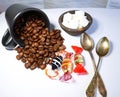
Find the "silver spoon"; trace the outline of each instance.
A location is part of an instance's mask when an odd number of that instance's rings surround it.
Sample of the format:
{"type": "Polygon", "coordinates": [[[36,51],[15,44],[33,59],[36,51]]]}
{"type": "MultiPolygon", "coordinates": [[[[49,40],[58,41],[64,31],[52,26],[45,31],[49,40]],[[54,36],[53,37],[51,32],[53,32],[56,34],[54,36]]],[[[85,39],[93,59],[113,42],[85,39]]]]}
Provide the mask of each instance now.
{"type": "MultiPolygon", "coordinates": [[[[83,47],[83,49],[88,51],[91,57],[92,62],[94,67],[95,72],[96,70],[96,66],[92,52],[92,51],[94,47],[94,43],[92,39],[88,34],[84,33],[83,33],[80,38],[80,42],[82,47],[83,47]]],[[[97,75],[97,81],[98,87],[100,94],[104,97],[104,95],[108,94],[107,93],[104,83],[99,73],[97,75]]],[[[93,94],[95,94],[95,90],[94,92],[95,88],[96,87],[92,87],[92,89],[86,91],[89,96],[89,91],[92,90],[93,94]]]]}
{"type": "MultiPolygon", "coordinates": [[[[95,91],[91,89],[94,88],[95,88],[97,83],[97,80],[98,70],[101,58],[106,55],[109,51],[110,46],[109,39],[108,41],[107,37],[104,37],[100,39],[97,44],[96,49],[96,53],[97,53],[99,57],[98,64],[96,68],[96,70],[92,80],[91,81],[89,85],[86,93],[88,97],[94,97],[95,92],[93,92],[95,91]]],[[[108,94],[105,94],[101,96],[105,97],[108,96],[106,95],[108,94]]]]}

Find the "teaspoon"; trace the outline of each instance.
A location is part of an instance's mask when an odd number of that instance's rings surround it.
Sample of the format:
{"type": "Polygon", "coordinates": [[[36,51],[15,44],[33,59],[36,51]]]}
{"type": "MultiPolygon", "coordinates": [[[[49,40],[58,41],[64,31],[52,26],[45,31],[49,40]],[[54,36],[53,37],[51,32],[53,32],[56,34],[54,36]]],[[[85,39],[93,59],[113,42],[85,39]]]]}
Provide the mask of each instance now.
{"type": "MultiPolygon", "coordinates": [[[[92,52],[92,51],[94,47],[94,43],[92,39],[87,33],[84,33],[81,35],[80,42],[83,49],[88,51],[91,57],[92,62],[94,67],[95,72],[96,70],[96,66],[92,52]]],[[[105,86],[103,81],[99,73],[97,75],[97,82],[99,91],[101,95],[106,95],[107,94],[105,86]]],[[[88,90],[86,91],[88,96],[89,97],[89,93],[91,92],[89,92],[90,90],[94,93],[91,94],[95,94],[95,90],[94,92],[96,86],[94,87],[90,88],[92,89],[86,89],[88,90]]]]}
{"type": "MultiPolygon", "coordinates": [[[[96,53],[97,53],[99,57],[98,64],[96,68],[96,70],[92,80],[91,81],[88,87],[88,90],[91,92],[87,92],[87,96],[90,97],[94,97],[94,90],[91,90],[91,88],[95,88],[96,84],[97,84],[97,80],[98,70],[101,58],[105,56],[109,51],[110,46],[109,39],[108,41],[107,37],[104,37],[100,39],[97,44],[96,49],[96,53]]],[[[104,97],[108,96],[107,95],[107,93],[101,95],[104,97]]]]}

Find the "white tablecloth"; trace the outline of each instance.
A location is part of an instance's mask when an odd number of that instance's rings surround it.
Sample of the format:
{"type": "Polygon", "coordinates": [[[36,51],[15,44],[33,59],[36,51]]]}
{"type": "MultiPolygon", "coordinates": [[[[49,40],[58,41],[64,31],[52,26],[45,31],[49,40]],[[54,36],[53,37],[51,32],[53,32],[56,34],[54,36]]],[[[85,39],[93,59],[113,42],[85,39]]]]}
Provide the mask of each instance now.
{"type": "MultiPolygon", "coordinates": [[[[81,76],[73,75],[73,76],[76,81],[73,83],[63,83],[57,80],[52,80],[50,79],[46,76],[45,75],[44,71],[37,69],[33,71],[25,69],[23,63],[15,59],[16,53],[15,51],[8,51],[3,47],[1,43],[0,44],[0,93],[0,97],[86,97],[85,92],[86,89],[92,77],[93,73],[93,66],[90,59],[88,52],[84,51],[82,53],[85,59],[86,64],[85,68],[88,70],[89,74],[87,75],[79,75],[81,76]]],[[[110,52],[107,56],[103,58],[102,63],[101,61],[100,73],[104,81],[105,85],[107,89],[108,95],[107,97],[119,97],[120,93],[119,91],[120,89],[119,85],[120,79],[119,75],[120,73],[120,63],[119,65],[120,56],[119,52],[120,48],[120,43],[119,45],[120,39],[120,29],[119,31],[120,25],[120,18],[119,20],[120,14],[120,10],[118,9],[110,9],[90,8],[82,8],[78,10],[82,10],[87,12],[91,15],[93,19],[93,23],[90,28],[86,31],[94,40],[95,44],[96,44],[101,37],[106,36],[110,41],[111,46],[110,51],[110,52]]],[[[65,38],[65,42],[64,42],[67,47],[67,50],[71,50],[70,45],[75,45],[80,46],[80,41],[79,43],[80,37],[78,36],[71,36],[64,32],[60,27],[58,23],[58,19],[61,14],[66,11],[71,9],[42,9],[48,16],[50,20],[51,24],[55,25],[55,29],[60,29],[62,32],[63,37],[65,38]]],[[[7,28],[6,19],[5,21],[4,13],[0,14],[0,42],[2,38],[2,37],[4,33],[7,28]]],[[[94,48],[93,53],[97,64],[98,58],[94,48]]],[[[98,92],[96,97],[101,97],[98,92]]],[[[72,8],[72,11],[74,9],[79,9],[77,8],[72,8]]]]}

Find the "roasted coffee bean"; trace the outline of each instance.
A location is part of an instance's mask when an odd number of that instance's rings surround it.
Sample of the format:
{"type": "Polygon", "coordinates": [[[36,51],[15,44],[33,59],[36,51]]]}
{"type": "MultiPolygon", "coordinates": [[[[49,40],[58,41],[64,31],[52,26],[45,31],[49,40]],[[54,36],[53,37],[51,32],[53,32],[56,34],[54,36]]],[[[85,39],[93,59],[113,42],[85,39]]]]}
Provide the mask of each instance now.
{"type": "Polygon", "coordinates": [[[31,70],[35,70],[33,69],[37,68],[37,63],[35,61],[30,67],[31,70]]]}
{"type": "Polygon", "coordinates": [[[42,51],[38,51],[38,52],[40,55],[44,55],[45,51],[43,49],[42,51]]]}
{"type": "Polygon", "coordinates": [[[21,58],[22,57],[18,54],[16,57],[17,60],[20,60],[21,58]]]}
{"type": "Polygon", "coordinates": [[[25,49],[28,49],[30,46],[26,44],[25,47],[25,49]]]}
{"type": "Polygon", "coordinates": [[[24,65],[26,69],[27,68],[28,69],[31,65],[31,63],[27,62],[29,63],[25,63],[24,65]]]}
{"type": "Polygon", "coordinates": [[[55,44],[53,47],[54,51],[56,52],[59,48],[59,44],[55,44]]]}
{"type": "Polygon", "coordinates": [[[58,43],[57,42],[56,39],[52,38],[54,39],[51,39],[51,43],[54,44],[58,43]]]}
{"type": "Polygon", "coordinates": [[[43,51],[44,50],[44,46],[43,45],[39,45],[38,48],[39,51],[43,51]]]}
{"type": "Polygon", "coordinates": [[[52,30],[50,33],[50,37],[51,36],[55,34],[52,30]]]}
{"type": "Polygon", "coordinates": [[[25,62],[27,61],[25,57],[21,58],[21,60],[23,63],[27,63],[25,62]]]}
{"type": "Polygon", "coordinates": [[[19,53],[22,51],[22,48],[18,47],[14,49],[19,53]]]}
{"type": "Polygon", "coordinates": [[[28,57],[27,60],[31,63],[35,62],[34,61],[34,59],[30,57],[28,57]]]}
{"type": "Polygon", "coordinates": [[[47,64],[49,64],[50,58],[45,58],[44,62],[47,64]]]}
{"type": "Polygon", "coordinates": [[[41,42],[45,42],[45,38],[43,36],[41,39],[41,42]]]}
{"type": "Polygon", "coordinates": [[[63,50],[67,48],[65,47],[67,46],[63,45],[59,47],[59,50],[63,50]]]}
{"type": "Polygon", "coordinates": [[[42,64],[41,66],[40,64],[40,67],[42,70],[46,68],[46,64],[42,64]]]}

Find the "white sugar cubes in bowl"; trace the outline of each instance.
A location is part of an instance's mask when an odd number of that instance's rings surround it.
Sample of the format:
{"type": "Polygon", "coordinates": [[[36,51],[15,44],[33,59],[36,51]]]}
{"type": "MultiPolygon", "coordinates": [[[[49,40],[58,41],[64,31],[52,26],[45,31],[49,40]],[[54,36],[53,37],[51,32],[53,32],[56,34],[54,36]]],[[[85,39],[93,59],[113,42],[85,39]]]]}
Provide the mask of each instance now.
{"type": "Polygon", "coordinates": [[[62,14],[59,18],[59,23],[62,29],[69,34],[74,36],[79,35],[88,29],[92,23],[92,17],[87,13],[83,11],[79,10],[70,10],[72,11],[68,11],[62,14]]]}
{"type": "Polygon", "coordinates": [[[63,19],[63,20],[62,24],[67,27],[73,29],[81,29],[82,27],[86,27],[89,23],[89,21],[85,15],[85,12],[83,11],[75,11],[75,14],[72,14],[68,12],[69,13],[64,14],[63,19]]]}

